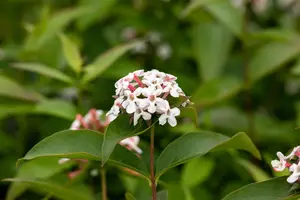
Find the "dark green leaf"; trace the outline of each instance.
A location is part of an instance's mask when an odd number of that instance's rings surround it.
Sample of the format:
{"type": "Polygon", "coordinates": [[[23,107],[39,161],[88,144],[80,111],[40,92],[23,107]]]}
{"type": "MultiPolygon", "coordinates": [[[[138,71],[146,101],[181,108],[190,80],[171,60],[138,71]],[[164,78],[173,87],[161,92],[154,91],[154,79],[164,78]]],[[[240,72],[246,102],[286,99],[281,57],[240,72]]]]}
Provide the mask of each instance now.
{"type": "Polygon", "coordinates": [[[51,194],[63,200],[71,200],[69,199],[76,200],[89,200],[94,199],[92,192],[86,187],[83,185],[72,185],[72,187],[67,187],[63,185],[50,181],[33,180],[27,179],[13,178],[15,179],[5,179],[5,181],[15,182],[20,183],[24,183],[28,185],[30,187],[42,191],[46,194],[50,193],[51,194]]]}
{"type": "Polygon", "coordinates": [[[186,17],[194,11],[195,11],[201,8],[206,5],[208,5],[217,1],[221,1],[219,0],[194,0],[192,1],[191,1],[187,7],[182,11],[181,16],[182,18],[186,17]]]}
{"type": "Polygon", "coordinates": [[[190,106],[186,107],[184,107],[179,110],[181,110],[180,117],[185,117],[191,120],[192,120],[192,121],[194,124],[196,128],[198,125],[198,114],[196,109],[194,108],[196,107],[190,106]]]}
{"type": "MultiPolygon", "coordinates": [[[[141,134],[150,129],[150,127],[146,127],[142,124],[144,123],[140,123],[135,126],[134,126],[128,122],[130,122],[129,116],[127,115],[120,115],[115,120],[110,123],[105,132],[104,137],[102,148],[102,164],[104,165],[107,160],[108,160],[116,145],[122,140],[126,138],[141,134]]],[[[155,124],[153,122],[152,126],[155,124]]]]}
{"type": "Polygon", "coordinates": [[[51,78],[62,81],[67,83],[71,83],[73,82],[71,78],[58,70],[57,69],[48,67],[41,64],[35,63],[15,63],[11,65],[13,66],[12,67],[20,69],[37,73],[45,76],[51,78]]]}
{"type": "Polygon", "coordinates": [[[281,177],[279,178],[271,179],[267,181],[256,183],[250,184],[235,191],[231,193],[222,199],[223,200],[247,200],[251,199],[260,200],[281,200],[289,196],[289,188],[291,187],[286,181],[286,177],[281,177]]]}
{"type": "Polygon", "coordinates": [[[125,196],[126,200],[137,200],[133,197],[134,196],[129,193],[126,193],[125,196]]]}
{"type": "MultiPolygon", "coordinates": [[[[76,131],[70,130],[66,130],[54,134],[46,138],[37,144],[21,159],[18,162],[29,160],[41,157],[65,157],[81,159],[85,159],[96,160],[100,161],[102,158],[102,153],[103,135],[97,132],[89,130],[80,130],[76,131]]],[[[120,145],[113,144],[116,147],[109,160],[108,161],[112,164],[123,167],[127,167],[140,173],[146,177],[148,176],[146,167],[142,161],[134,154],[125,148],[120,145]]]]}
{"type": "MultiPolygon", "coordinates": [[[[32,179],[34,178],[45,179],[57,173],[58,173],[67,168],[71,166],[67,163],[63,165],[58,164],[58,158],[50,158],[46,157],[48,158],[39,158],[23,163],[18,170],[16,177],[16,178],[25,179],[32,179]]],[[[6,200],[11,200],[15,199],[23,193],[28,187],[28,185],[24,183],[20,182],[13,182],[10,186],[10,187],[7,193],[6,200]]]]}
{"type": "Polygon", "coordinates": [[[163,151],[159,157],[157,163],[157,168],[156,177],[158,178],[169,169],[186,162],[196,157],[201,156],[209,152],[232,149],[244,150],[252,153],[255,157],[260,158],[260,153],[252,142],[250,138],[244,133],[239,133],[230,138],[226,136],[217,133],[205,131],[198,132],[188,133],[180,137],[168,145],[163,151]]]}
{"type": "Polygon", "coordinates": [[[86,72],[83,78],[83,82],[86,83],[96,78],[97,77],[115,62],[115,61],[129,50],[133,48],[137,45],[141,43],[143,41],[136,41],[116,47],[115,47],[97,57],[96,60],[85,68],[85,72],[86,72]]]}

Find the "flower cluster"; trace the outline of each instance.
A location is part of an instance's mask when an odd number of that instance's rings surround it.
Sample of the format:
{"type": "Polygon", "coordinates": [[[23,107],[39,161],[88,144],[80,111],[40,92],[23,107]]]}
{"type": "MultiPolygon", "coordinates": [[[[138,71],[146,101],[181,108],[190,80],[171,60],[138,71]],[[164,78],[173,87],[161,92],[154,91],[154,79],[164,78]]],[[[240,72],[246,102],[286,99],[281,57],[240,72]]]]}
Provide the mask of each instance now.
{"type": "Polygon", "coordinates": [[[135,126],[140,118],[142,118],[147,121],[151,119],[155,115],[159,115],[159,124],[163,126],[167,122],[173,127],[177,125],[176,116],[180,115],[179,105],[171,105],[169,99],[183,97],[186,99],[180,106],[186,106],[186,104],[190,102],[176,81],[177,77],[155,70],[144,72],[144,70],[137,70],[118,80],[115,84],[115,99],[114,104],[111,109],[107,114],[111,119],[115,119],[122,111],[131,115],[135,126]]]}
{"type": "MultiPolygon", "coordinates": [[[[70,128],[71,130],[88,129],[94,130],[99,132],[104,133],[105,129],[113,119],[109,116],[108,116],[103,120],[101,120],[101,116],[105,113],[101,110],[92,109],[83,117],[82,115],[78,114],[77,113],[76,118],[73,123],[72,123],[70,128]]],[[[139,141],[140,140],[139,136],[132,136],[134,137],[127,138],[118,143],[125,147],[129,150],[133,151],[138,154],[138,155],[142,153],[142,150],[138,147],[139,141]]],[[[81,173],[85,165],[88,161],[84,159],[73,159],[74,162],[75,160],[78,164],[78,169],[69,173],[68,172],[68,177],[71,179],[75,177],[81,173]]],[[[58,162],[59,164],[63,164],[71,160],[68,158],[61,158],[58,162]]],[[[94,169],[91,173],[92,174],[96,174],[94,169]]]]}
{"type": "Polygon", "coordinates": [[[273,160],[271,163],[275,171],[282,171],[287,168],[292,174],[288,177],[287,182],[289,183],[293,183],[297,181],[300,181],[300,146],[298,146],[293,149],[293,150],[288,156],[284,156],[281,152],[277,152],[277,157],[278,155],[279,160],[273,160]]]}

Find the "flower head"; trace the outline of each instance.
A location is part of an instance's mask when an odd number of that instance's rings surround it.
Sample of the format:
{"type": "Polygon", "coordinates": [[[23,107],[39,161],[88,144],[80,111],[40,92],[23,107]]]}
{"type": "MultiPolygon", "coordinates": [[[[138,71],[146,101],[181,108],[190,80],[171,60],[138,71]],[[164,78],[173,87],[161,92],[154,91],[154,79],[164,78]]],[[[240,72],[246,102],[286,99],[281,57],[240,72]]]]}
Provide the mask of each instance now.
{"type": "Polygon", "coordinates": [[[176,118],[180,113],[179,106],[185,106],[191,102],[188,99],[185,94],[176,81],[177,77],[154,69],[146,72],[142,70],[137,70],[118,80],[115,85],[116,89],[115,102],[111,109],[107,115],[116,118],[122,111],[129,114],[133,119],[134,125],[138,124],[138,119],[142,118],[146,121],[150,120],[153,116],[157,116],[161,125],[164,125],[167,121],[172,126],[176,126],[177,122],[176,118]],[[180,104],[171,103],[170,99],[178,98],[182,98],[186,99],[180,104]]]}
{"type": "Polygon", "coordinates": [[[273,160],[271,163],[275,171],[282,171],[287,168],[292,174],[288,177],[287,182],[292,184],[293,183],[300,180],[300,146],[296,146],[288,156],[284,156],[281,152],[277,152],[277,157],[278,155],[279,160],[273,160]]]}

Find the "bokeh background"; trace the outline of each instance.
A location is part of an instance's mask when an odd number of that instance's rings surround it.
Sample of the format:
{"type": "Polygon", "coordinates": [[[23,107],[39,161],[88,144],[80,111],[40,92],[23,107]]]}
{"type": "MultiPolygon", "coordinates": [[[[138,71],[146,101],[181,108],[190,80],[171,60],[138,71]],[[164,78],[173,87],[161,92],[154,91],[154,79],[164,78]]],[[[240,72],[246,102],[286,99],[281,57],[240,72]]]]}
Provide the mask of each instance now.
{"type": "MultiPolygon", "coordinates": [[[[58,131],[69,128],[77,113],[85,114],[91,107],[108,111],[113,102],[114,82],[131,71],[139,69],[151,70],[156,69],[175,75],[186,94],[191,96],[199,115],[197,129],[189,119],[182,119],[176,128],[160,127],[156,134],[156,149],[158,153],[170,142],[184,133],[198,129],[215,131],[231,136],[239,132],[245,132],[251,137],[262,153],[263,160],[257,160],[247,154],[232,152],[215,153],[193,160],[166,173],[159,184],[159,190],[168,190],[170,200],[209,200],[220,199],[230,192],[252,182],[265,180],[283,173],[273,173],[270,164],[277,151],[287,152],[300,143],[300,133],[296,128],[300,126],[300,0],[192,0],[63,0],[1,0],[0,5],[0,168],[0,179],[19,176],[46,179],[53,176],[62,176],[66,170],[43,162],[18,171],[15,163],[35,144],[42,139],[58,131]],[[81,85],[81,75],[74,72],[66,60],[59,36],[62,33],[78,46],[85,66],[95,64],[95,60],[106,52],[113,54],[115,50],[138,39],[145,41],[126,49],[114,63],[110,64],[86,84],[81,85]],[[47,68],[55,69],[74,79],[70,81],[47,72],[47,68]]],[[[126,191],[131,193],[138,199],[147,199],[150,193],[147,182],[110,166],[108,172],[108,199],[123,199],[126,191]]],[[[4,199],[7,193],[11,194],[8,199],[34,200],[43,198],[46,194],[39,188],[32,187],[24,192],[20,185],[14,189],[6,181],[0,184],[0,198],[4,199]]],[[[100,175],[91,176],[89,169],[77,180],[100,200],[100,175]]],[[[149,134],[141,135],[141,145],[147,157],[149,134]]]]}

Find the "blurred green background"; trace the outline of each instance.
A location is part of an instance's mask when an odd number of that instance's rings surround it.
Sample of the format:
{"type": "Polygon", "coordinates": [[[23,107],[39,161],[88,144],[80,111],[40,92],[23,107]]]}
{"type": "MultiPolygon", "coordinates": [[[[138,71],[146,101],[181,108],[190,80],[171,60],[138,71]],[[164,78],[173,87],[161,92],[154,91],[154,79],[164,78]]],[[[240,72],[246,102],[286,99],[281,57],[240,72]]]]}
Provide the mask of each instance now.
{"type": "MultiPolygon", "coordinates": [[[[252,182],[265,180],[283,174],[273,174],[269,160],[274,159],[277,151],[287,152],[293,147],[299,145],[300,133],[296,128],[300,126],[300,0],[257,0],[253,1],[231,0],[80,0],[1,0],[0,5],[0,68],[0,179],[18,176],[35,177],[46,179],[66,173],[62,168],[54,170],[55,166],[42,162],[23,170],[17,170],[15,163],[35,144],[42,139],[58,131],[69,128],[77,113],[85,114],[91,107],[108,111],[113,102],[114,82],[131,71],[142,69],[148,70],[157,69],[177,76],[179,84],[186,94],[191,96],[199,115],[198,128],[222,133],[230,136],[238,132],[245,132],[250,136],[261,151],[263,157],[262,161],[257,160],[247,154],[232,152],[210,154],[173,169],[163,176],[159,185],[159,190],[168,190],[170,200],[209,200],[220,199],[230,192],[252,182]],[[94,77],[83,83],[83,73],[76,73],[66,59],[59,35],[79,47],[83,64],[94,77]],[[116,55],[112,60],[104,55],[116,55]],[[137,39],[145,41],[131,44],[137,39]]],[[[147,182],[127,174],[110,166],[108,173],[108,199],[123,199],[126,190],[139,199],[146,199],[151,194],[147,182]]],[[[156,149],[159,153],[169,143],[180,135],[196,129],[190,120],[182,119],[176,128],[159,127],[156,137],[156,149]]],[[[12,195],[7,199],[13,199],[20,194],[17,199],[28,200],[41,199],[45,195],[40,188],[32,188],[25,192],[9,189],[9,183],[5,182],[0,185],[0,198],[4,199],[8,190],[12,195]]],[[[84,185],[85,189],[90,190],[97,195],[100,191],[100,176],[90,177],[88,169],[85,175],[76,180],[84,185]]],[[[141,146],[145,152],[146,158],[149,135],[141,135],[141,146]]]]}

